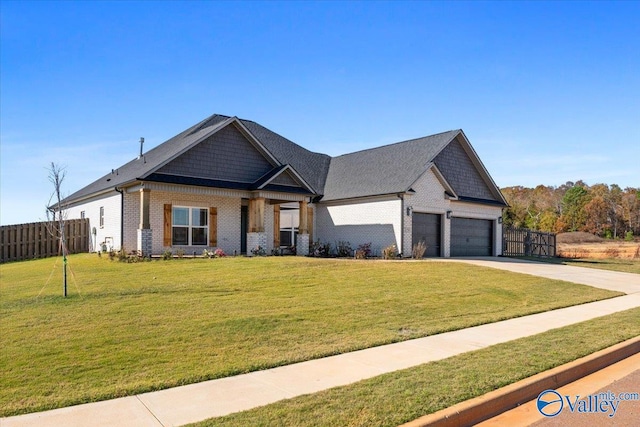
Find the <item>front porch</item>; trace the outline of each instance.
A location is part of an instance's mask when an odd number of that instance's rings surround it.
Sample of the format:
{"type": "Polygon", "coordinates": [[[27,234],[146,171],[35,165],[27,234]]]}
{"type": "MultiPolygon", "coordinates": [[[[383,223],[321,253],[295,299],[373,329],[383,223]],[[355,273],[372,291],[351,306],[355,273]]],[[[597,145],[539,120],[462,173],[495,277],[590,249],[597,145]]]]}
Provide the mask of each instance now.
{"type": "Polygon", "coordinates": [[[135,249],[145,256],[160,255],[167,251],[193,256],[202,254],[204,249],[211,250],[219,248],[229,255],[245,254],[249,256],[261,253],[270,254],[283,248],[290,248],[293,239],[297,255],[308,255],[313,227],[313,208],[310,204],[310,195],[306,194],[266,191],[242,191],[204,187],[197,187],[155,183],[145,183],[125,189],[123,193],[123,237],[125,250],[135,249]]]}

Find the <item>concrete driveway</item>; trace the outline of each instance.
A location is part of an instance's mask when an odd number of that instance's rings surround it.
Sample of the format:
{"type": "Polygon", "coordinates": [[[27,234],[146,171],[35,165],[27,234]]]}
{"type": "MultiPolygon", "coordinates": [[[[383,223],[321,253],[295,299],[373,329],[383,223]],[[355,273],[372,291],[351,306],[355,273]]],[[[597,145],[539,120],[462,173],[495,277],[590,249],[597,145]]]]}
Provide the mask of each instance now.
{"type": "Polygon", "coordinates": [[[640,293],[640,274],[629,273],[571,266],[500,257],[474,257],[472,258],[460,258],[438,259],[438,261],[461,262],[519,273],[582,284],[609,290],[622,292],[628,294],[640,293]]]}

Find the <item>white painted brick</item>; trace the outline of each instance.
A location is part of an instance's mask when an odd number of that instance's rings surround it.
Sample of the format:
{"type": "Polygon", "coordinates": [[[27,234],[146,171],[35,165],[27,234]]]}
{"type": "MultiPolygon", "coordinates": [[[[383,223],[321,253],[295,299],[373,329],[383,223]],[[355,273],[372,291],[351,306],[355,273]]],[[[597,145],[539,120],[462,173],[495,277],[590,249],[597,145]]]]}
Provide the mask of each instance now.
{"type": "Polygon", "coordinates": [[[92,251],[101,251],[100,244],[108,240],[108,249],[120,250],[121,244],[121,194],[114,191],[113,193],[90,199],[85,202],[78,204],[74,204],[67,209],[67,219],[77,219],[81,218],[81,212],[85,211],[85,218],[88,218],[90,222],[90,230],[96,229],[96,235],[91,234],[92,251]],[[104,225],[100,228],[100,207],[104,207],[104,225]]]}
{"type": "Polygon", "coordinates": [[[365,200],[358,203],[351,202],[345,203],[317,204],[314,217],[316,224],[314,239],[330,243],[334,246],[339,241],[348,241],[354,249],[361,244],[371,242],[374,255],[381,255],[382,249],[394,243],[399,248],[402,234],[401,225],[401,200],[394,195],[392,199],[384,198],[365,200]]]}

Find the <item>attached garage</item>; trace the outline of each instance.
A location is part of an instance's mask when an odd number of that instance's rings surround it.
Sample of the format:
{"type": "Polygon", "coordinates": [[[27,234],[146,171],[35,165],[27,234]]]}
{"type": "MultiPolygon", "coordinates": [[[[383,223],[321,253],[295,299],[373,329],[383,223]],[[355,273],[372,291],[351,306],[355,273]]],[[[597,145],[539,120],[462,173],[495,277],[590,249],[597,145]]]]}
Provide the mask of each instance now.
{"type": "Polygon", "coordinates": [[[423,241],[427,244],[427,249],[424,255],[426,257],[437,257],[441,256],[441,219],[442,215],[437,214],[419,213],[413,213],[412,220],[412,240],[413,244],[417,244],[419,241],[423,241]]]}
{"type": "Polygon", "coordinates": [[[493,220],[487,220],[455,217],[451,219],[451,256],[493,256],[493,220]]]}

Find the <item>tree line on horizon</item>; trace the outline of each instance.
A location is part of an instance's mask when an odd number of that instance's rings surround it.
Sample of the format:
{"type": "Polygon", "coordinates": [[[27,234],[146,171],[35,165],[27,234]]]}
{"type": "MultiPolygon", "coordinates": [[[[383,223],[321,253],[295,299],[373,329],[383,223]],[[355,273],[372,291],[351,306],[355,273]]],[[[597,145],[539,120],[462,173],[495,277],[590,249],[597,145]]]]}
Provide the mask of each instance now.
{"type": "Polygon", "coordinates": [[[503,211],[503,223],[505,227],[522,228],[557,233],[582,231],[606,238],[630,238],[640,235],[640,187],[628,187],[624,189],[615,184],[597,184],[590,186],[580,180],[574,183],[569,181],[557,187],[540,185],[534,188],[519,186],[508,187],[500,189],[510,206],[503,211]]]}

